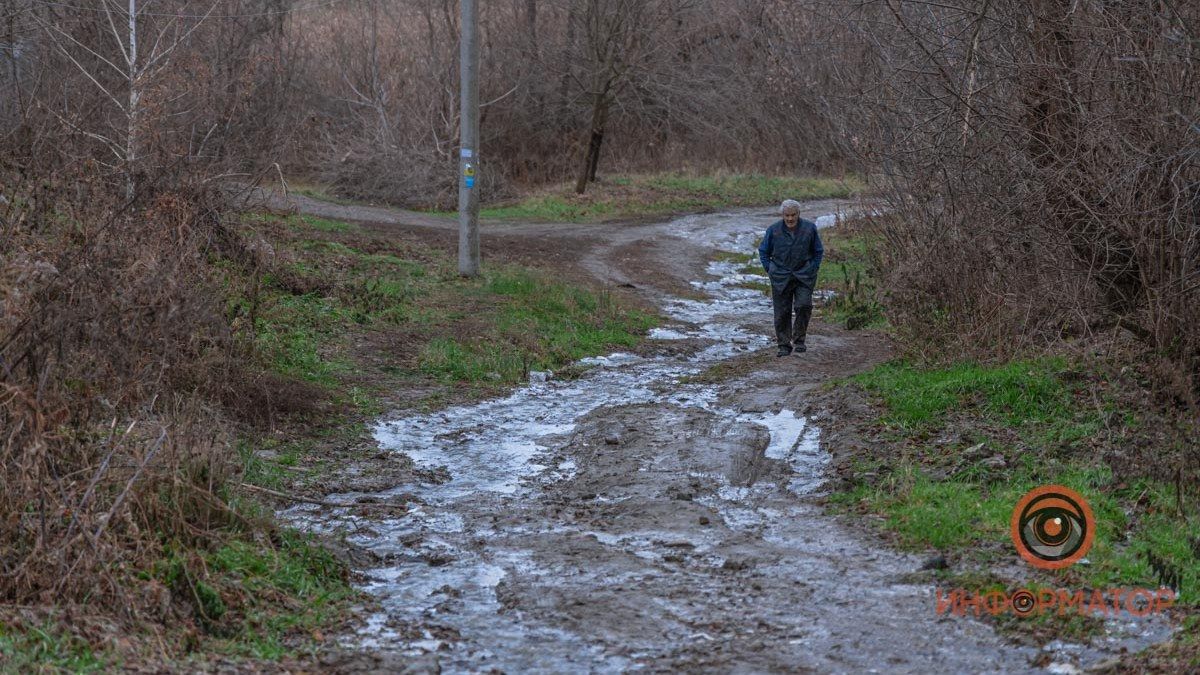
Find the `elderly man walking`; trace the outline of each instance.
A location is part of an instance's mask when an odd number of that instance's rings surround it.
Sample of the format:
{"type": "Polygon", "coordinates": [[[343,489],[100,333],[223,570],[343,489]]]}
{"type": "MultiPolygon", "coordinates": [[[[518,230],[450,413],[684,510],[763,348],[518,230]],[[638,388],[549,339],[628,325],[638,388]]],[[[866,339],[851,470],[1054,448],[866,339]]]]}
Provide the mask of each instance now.
{"type": "Polygon", "coordinates": [[[780,209],[782,218],[767,229],[759,248],[760,260],[771,281],[774,312],[774,323],[778,346],[777,356],[788,356],[794,349],[798,354],[806,351],[806,333],[812,310],[812,296],[820,264],[823,257],[823,248],[815,223],[799,217],[800,203],[789,198],[783,202],[780,209]]]}

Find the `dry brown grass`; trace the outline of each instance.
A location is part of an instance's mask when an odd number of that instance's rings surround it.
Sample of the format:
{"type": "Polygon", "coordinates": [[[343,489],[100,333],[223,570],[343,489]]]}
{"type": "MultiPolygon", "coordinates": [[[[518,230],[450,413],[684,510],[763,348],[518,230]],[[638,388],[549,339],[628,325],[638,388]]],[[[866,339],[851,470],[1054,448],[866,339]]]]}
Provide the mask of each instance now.
{"type": "Polygon", "coordinates": [[[6,173],[0,214],[0,506],[0,602],[19,604],[89,603],[131,620],[151,610],[128,592],[168,544],[202,545],[247,524],[225,501],[242,470],[233,447],[233,418],[265,420],[294,405],[294,386],[258,374],[226,316],[218,262],[258,265],[254,251],[222,228],[209,196],[180,189],[128,207],[105,197],[106,190],[80,173],[22,184],[15,172],[6,173]]]}

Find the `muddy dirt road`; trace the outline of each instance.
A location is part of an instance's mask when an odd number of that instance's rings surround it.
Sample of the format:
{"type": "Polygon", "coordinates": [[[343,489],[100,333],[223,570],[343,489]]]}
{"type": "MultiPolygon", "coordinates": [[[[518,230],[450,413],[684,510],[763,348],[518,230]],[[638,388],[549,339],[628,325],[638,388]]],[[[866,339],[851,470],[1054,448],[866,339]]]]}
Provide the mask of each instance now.
{"type": "MultiPolygon", "coordinates": [[[[650,352],[588,359],[591,369],[571,381],[540,374],[508,397],[427,414],[386,417],[375,430],[381,447],[412,459],[425,476],[372,493],[342,492],[327,497],[336,502],[405,501],[412,507],[405,515],[303,506],[284,512],[287,518],[311,530],[350,532],[348,540],[372,553],[365,586],[381,605],[361,633],[345,638],[371,655],[371,667],[452,672],[622,672],[632,670],[700,672],[1027,672],[1038,651],[1008,644],[983,623],[935,614],[933,587],[904,581],[923,559],[886,550],[823,512],[820,504],[828,458],[819,430],[800,415],[808,391],[826,380],[869,367],[889,353],[882,337],[815,324],[806,354],[776,359],[769,334],[770,300],[740,286],[739,263],[704,263],[711,249],[749,252],[773,215],[761,210],[694,216],[658,224],[619,226],[484,226],[483,248],[528,246],[533,257],[558,253],[565,272],[578,271],[638,294],[673,318],[654,333],[650,352]]],[[[322,214],[396,228],[402,224],[329,204],[322,214]]],[[[452,236],[454,223],[422,221],[409,225],[433,237],[452,236]]],[[[846,204],[824,201],[807,205],[804,217],[827,216],[846,204]]]]}

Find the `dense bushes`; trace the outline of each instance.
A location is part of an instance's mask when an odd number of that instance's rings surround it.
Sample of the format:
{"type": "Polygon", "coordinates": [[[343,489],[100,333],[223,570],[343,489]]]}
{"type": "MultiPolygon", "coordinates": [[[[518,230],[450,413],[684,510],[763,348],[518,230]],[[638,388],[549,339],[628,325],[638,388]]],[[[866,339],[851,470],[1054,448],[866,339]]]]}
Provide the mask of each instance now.
{"type": "Polygon", "coordinates": [[[863,148],[880,171],[876,185],[888,191],[889,214],[877,221],[886,242],[880,251],[892,320],[914,349],[935,357],[1002,356],[1016,350],[1124,331],[1142,343],[1145,368],[1167,399],[1195,407],[1200,387],[1200,166],[1195,120],[1200,118],[1200,80],[1195,75],[1200,14],[1194,6],[1138,5],[1040,0],[1036,2],[972,2],[944,5],[864,8],[849,19],[870,46],[878,87],[861,98],[861,109],[872,122],[863,128],[863,148]]]}
{"type": "Polygon", "coordinates": [[[0,603],[103,602],[129,616],[148,607],[123,599],[128,588],[170,541],[204,544],[241,520],[226,503],[230,483],[240,475],[228,418],[240,412],[221,401],[262,401],[252,366],[239,358],[242,343],[231,329],[212,264],[230,242],[203,194],[177,190],[131,205],[108,198],[108,188],[88,178],[86,171],[24,184],[15,171],[5,173],[5,203],[0,206],[0,504],[0,603]]]}

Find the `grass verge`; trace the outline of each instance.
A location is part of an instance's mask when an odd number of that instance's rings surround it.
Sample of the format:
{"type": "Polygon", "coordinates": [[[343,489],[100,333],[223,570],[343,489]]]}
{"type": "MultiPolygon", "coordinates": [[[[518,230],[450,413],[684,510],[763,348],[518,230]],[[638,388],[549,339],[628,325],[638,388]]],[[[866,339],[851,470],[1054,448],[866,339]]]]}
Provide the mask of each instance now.
{"type": "MultiPolygon", "coordinates": [[[[214,645],[216,652],[275,661],[285,656],[315,656],[325,639],[324,632],[335,630],[346,619],[347,602],[357,597],[347,580],[346,566],[323,547],[316,546],[300,535],[284,533],[273,548],[242,541],[231,542],[204,557],[209,574],[219,583],[212,590],[211,612],[216,620],[223,622],[214,632],[219,636],[214,645]],[[227,597],[237,598],[236,604],[226,602],[227,597]]],[[[178,584],[182,566],[177,562],[170,570],[178,584]]]]}
{"type": "Polygon", "coordinates": [[[516,202],[486,206],[481,209],[480,217],[496,220],[561,222],[588,222],[645,217],[734,207],[774,205],[789,197],[800,200],[849,197],[864,189],[865,183],[853,176],[843,179],[735,174],[701,176],[675,173],[618,175],[605,178],[590,186],[584,195],[575,194],[572,182],[540,189],[516,202]]]}
{"type": "MultiPolygon", "coordinates": [[[[902,549],[938,552],[953,561],[952,571],[933,573],[927,581],[977,592],[1043,586],[1052,589],[1099,589],[1172,586],[1179,591],[1176,607],[1189,614],[1200,606],[1200,521],[1186,517],[1196,509],[1196,498],[1179,485],[1116,460],[1146,441],[1145,432],[1157,424],[1128,400],[1128,384],[1118,376],[1063,358],[1038,358],[998,365],[965,363],[926,369],[907,362],[887,362],[842,384],[842,395],[865,394],[874,404],[877,417],[859,420],[847,435],[869,443],[839,458],[843,482],[830,498],[833,509],[873,525],[902,549]],[[1013,509],[1027,491],[1045,484],[1063,484],[1085,496],[1097,519],[1096,538],[1084,561],[1060,571],[1038,571],[1019,560],[1009,532],[1013,509]],[[997,568],[1022,569],[1017,579],[1002,579],[990,571],[997,568]]],[[[1026,640],[1087,639],[1103,626],[1095,617],[1045,615],[1034,621],[1004,614],[996,619],[998,629],[1026,640]]]]}
{"type": "MultiPolygon", "coordinates": [[[[829,499],[835,509],[873,524],[897,545],[908,550],[940,552],[953,562],[953,571],[935,577],[939,585],[956,584],[971,590],[1040,586],[1052,588],[1177,588],[1179,610],[1193,613],[1200,604],[1200,524],[1195,493],[1130,457],[1130,450],[1155,442],[1160,451],[1169,451],[1170,444],[1162,442],[1160,422],[1131,398],[1128,376],[1064,358],[1040,358],[995,365],[964,363],[941,367],[921,367],[901,360],[883,364],[842,384],[840,396],[868,396],[877,415],[857,420],[845,438],[858,438],[859,450],[846,452],[838,460],[844,483],[829,499]],[[1045,484],[1061,484],[1080,492],[1089,502],[1097,521],[1094,543],[1085,560],[1059,571],[1039,571],[1022,563],[1010,538],[1011,510],[1028,490],[1045,484]],[[1024,570],[1017,579],[1001,579],[990,571],[1002,567],[1024,570]]],[[[1006,615],[1000,628],[1044,641],[1054,638],[1081,639],[1096,633],[1100,622],[1071,616],[1026,620],[1006,615]]]]}
{"type": "MultiPolygon", "coordinates": [[[[901,360],[885,363],[833,387],[831,406],[843,413],[842,427],[828,435],[842,483],[830,497],[831,507],[870,526],[896,546],[950,561],[949,569],[915,572],[919,582],[980,593],[1026,589],[1083,589],[1172,588],[1178,595],[1172,613],[1186,618],[1200,611],[1200,498],[1194,483],[1180,479],[1191,447],[1196,446],[1196,429],[1175,412],[1158,410],[1136,369],[1107,349],[986,364],[974,362],[924,366],[901,360]],[[1087,499],[1097,519],[1094,542],[1085,559],[1063,570],[1047,571],[1031,567],[1018,556],[1010,531],[1013,508],[1030,489],[1047,484],[1066,485],[1087,499]]],[[[886,326],[874,272],[876,238],[860,222],[821,233],[827,251],[819,285],[836,293],[822,313],[850,328],[863,325],[886,326]]],[[[1094,615],[1051,612],[1028,617],[983,614],[1000,632],[1016,640],[1040,644],[1056,639],[1087,641],[1104,633],[1104,619],[1094,615]]],[[[1200,667],[1200,646],[1194,618],[1185,619],[1185,629],[1174,641],[1123,661],[1127,667],[1200,667]]]]}
{"type": "Polygon", "coordinates": [[[818,280],[818,288],[833,293],[821,309],[821,316],[829,321],[841,324],[848,329],[883,328],[887,325],[879,298],[879,286],[873,273],[871,247],[878,245],[878,239],[869,232],[867,221],[860,219],[847,219],[832,228],[825,229],[821,234],[825,252],[818,280]]]}
{"type": "Polygon", "coordinates": [[[13,674],[36,672],[62,672],[83,673],[102,672],[118,664],[113,656],[102,649],[97,650],[86,640],[67,630],[55,621],[48,620],[40,623],[0,623],[0,673],[13,674]]]}
{"type": "Polygon", "coordinates": [[[602,353],[613,348],[634,346],[647,329],[655,323],[652,317],[640,312],[622,310],[611,294],[562,284],[528,269],[509,267],[485,273],[482,284],[470,286],[472,296],[484,298],[490,310],[483,315],[490,325],[479,335],[465,338],[442,336],[431,339],[420,352],[419,365],[422,372],[446,381],[472,382],[493,381],[514,383],[525,379],[531,370],[557,369],[583,357],[602,353]]]}
{"type": "Polygon", "coordinates": [[[334,631],[348,620],[350,603],[358,597],[348,580],[348,568],[325,547],[296,532],[255,529],[259,533],[273,531],[270,541],[256,538],[249,532],[231,535],[226,542],[208,551],[179,540],[165,545],[161,557],[139,573],[143,616],[168,626],[165,630],[147,625],[146,631],[160,633],[157,637],[127,633],[127,628],[100,616],[76,615],[74,608],[58,608],[49,612],[6,613],[0,625],[0,673],[55,672],[106,672],[172,664],[172,669],[200,668],[218,658],[239,662],[246,660],[313,659],[325,645],[324,631],[334,631]]]}
{"type": "Polygon", "coordinates": [[[656,318],[622,304],[610,292],[560,283],[549,273],[515,265],[491,264],[479,278],[466,279],[458,275],[451,252],[431,249],[422,243],[373,235],[345,224],[309,218],[251,215],[246,222],[268,236],[280,262],[273,269],[248,277],[244,270],[229,270],[229,311],[244,323],[253,323],[254,349],[274,372],[320,385],[339,401],[353,406],[394,389],[413,389],[413,384],[493,389],[523,381],[531,370],[558,368],[585,356],[636,344],[656,318]]]}

